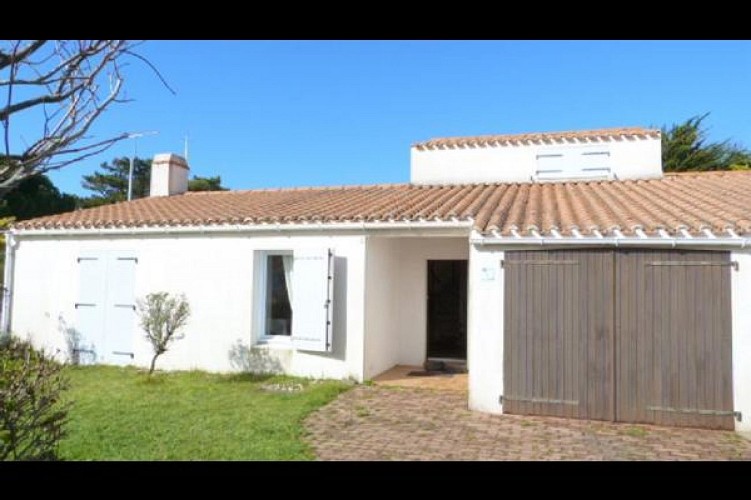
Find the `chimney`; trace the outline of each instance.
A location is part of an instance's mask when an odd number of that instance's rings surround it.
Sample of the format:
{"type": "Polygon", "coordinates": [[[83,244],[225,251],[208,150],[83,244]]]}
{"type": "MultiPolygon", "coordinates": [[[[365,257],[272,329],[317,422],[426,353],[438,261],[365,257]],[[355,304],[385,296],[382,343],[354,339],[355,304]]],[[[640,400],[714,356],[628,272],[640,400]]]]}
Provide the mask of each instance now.
{"type": "Polygon", "coordinates": [[[189,169],[186,160],[182,157],[178,155],[169,153],[159,154],[154,156],[151,167],[150,192],[150,197],[163,196],[170,196],[183,193],[187,191],[189,169]]]}

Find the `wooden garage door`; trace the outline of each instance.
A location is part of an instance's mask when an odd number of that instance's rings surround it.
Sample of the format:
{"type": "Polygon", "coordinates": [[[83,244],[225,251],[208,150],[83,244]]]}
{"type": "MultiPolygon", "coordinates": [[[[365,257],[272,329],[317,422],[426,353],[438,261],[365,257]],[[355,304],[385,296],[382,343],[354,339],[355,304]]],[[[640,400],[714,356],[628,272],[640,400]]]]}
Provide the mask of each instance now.
{"type": "Polygon", "coordinates": [[[529,251],[509,252],[505,254],[504,350],[505,354],[503,409],[510,413],[533,414],[598,419],[613,419],[613,261],[611,251],[529,251]]]}
{"type": "Polygon", "coordinates": [[[730,262],[727,252],[671,251],[539,251],[507,252],[505,256],[505,314],[504,412],[534,414],[714,428],[732,429],[730,262]]]}
{"type": "Polygon", "coordinates": [[[616,340],[617,362],[616,366],[617,420],[624,421],[724,429],[734,429],[733,414],[731,360],[731,332],[730,261],[728,252],[670,251],[619,251],[616,260],[616,340]]]}

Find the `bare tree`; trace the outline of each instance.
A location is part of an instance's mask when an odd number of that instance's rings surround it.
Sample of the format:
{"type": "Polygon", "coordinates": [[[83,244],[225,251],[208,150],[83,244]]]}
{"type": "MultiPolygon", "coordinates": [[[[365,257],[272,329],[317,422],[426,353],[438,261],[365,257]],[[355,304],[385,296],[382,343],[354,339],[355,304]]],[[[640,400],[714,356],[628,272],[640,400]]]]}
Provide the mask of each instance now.
{"type": "Polygon", "coordinates": [[[121,40],[13,40],[0,42],[0,121],[2,128],[0,163],[0,198],[23,178],[63,167],[104,151],[115,143],[128,137],[128,132],[122,132],[112,137],[95,139],[89,135],[90,126],[114,103],[125,102],[121,97],[124,80],[122,70],[127,55],[139,59],[153,69],[168,89],[173,92],[149,61],[132,51],[140,42],[121,40]],[[40,124],[33,138],[13,135],[11,125],[22,116],[40,124]]]}
{"type": "Polygon", "coordinates": [[[183,294],[173,297],[166,292],[149,293],[144,299],[138,299],[137,304],[141,327],[145,331],[147,339],[152,346],[154,354],[150,365],[149,376],[153,373],[157,358],[168,350],[169,344],[184,337],[176,333],[185,325],[190,315],[189,303],[183,294]]]}

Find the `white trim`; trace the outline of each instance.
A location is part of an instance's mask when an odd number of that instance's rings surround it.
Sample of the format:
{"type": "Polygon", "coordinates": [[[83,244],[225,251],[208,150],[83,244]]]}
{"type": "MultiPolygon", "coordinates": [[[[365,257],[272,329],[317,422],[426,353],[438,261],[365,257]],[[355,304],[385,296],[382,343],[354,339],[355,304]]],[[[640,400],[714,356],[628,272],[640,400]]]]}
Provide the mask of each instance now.
{"type": "Polygon", "coordinates": [[[11,229],[7,232],[21,237],[52,236],[60,237],[71,236],[99,236],[122,235],[163,234],[243,233],[267,232],[326,231],[353,231],[412,230],[416,231],[427,230],[446,230],[456,229],[470,231],[474,222],[470,217],[465,220],[437,221],[428,221],[392,220],[368,222],[334,222],[308,221],[297,223],[280,223],[238,224],[176,226],[111,227],[105,228],[66,228],[44,229],[11,229]]]}
{"type": "Polygon", "coordinates": [[[606,237],[600,234],[596,237],[524,237],[515,235],[510,237],[490,237],[481,235],[478,231],[474,231],[470,237],[470,243],[476,245],[531,246],[602,246],[657,247],[715,247],[740,248],[751,247],[751,239],[739,237],[721,238],[716,236],[703,238],[693,237],[671,237],[664,231],[660,237],[648,237],[642,232],[638,237],[606,237]]]}
{"type": "Polygon", "coordinates": [[[276,347],[292,347],[291,336],[291,330],[292,326],[290,323],[290,335],[268,335],[266,326],[267,277],[267,260],[269,256],[280,255],[293,255],[292,249],[269,249],[267,250],[254,250],[254,274],[256,277],[254,285],[254,290],[252,308],[252,313],[254,330],[253,335],[253,345],[266,345],[276,347]]]}

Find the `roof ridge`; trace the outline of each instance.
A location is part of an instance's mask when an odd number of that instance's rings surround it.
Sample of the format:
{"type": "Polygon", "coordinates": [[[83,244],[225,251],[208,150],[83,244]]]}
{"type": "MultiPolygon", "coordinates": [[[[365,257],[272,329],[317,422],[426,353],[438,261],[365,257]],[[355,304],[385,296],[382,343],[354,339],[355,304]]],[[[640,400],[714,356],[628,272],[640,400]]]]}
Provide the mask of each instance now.
{"type": "MultiPolygon", "coordinates": [[[[273,187],[216,191],[195,191],[183,193],[184,195],[195,196],[264,193],[320,191],[330,191],[360,189],[386,188],[413,188],[418,189],[485,186],[489,187],[512,186],[534,184],[591,184],[614,183],[629,183],[651,181],[660,181],[665,177],[722,175],[727,174],[751,174],[751,170],[725,170],[721,171],[698,171],[676,172],[663,172],[663,178],[606,179],[573,179],[557,181],[527,181],[467,182],[443,184],[438,183],[418,184],[409,182],[399,183],[386,183],[339,185],[296,186],[292,187],[273,187]]],[[[150,199],[146,197],[132,201],[150,199]]],[[[128,203],[125,201],[117,203],[128,203]]]]}
{"type": "Polygon", "coordinates": [[[412,183],[379,183],[375,184],[330,185],[283,187],[270,187],[262,188],[213,191],[189,191],[182,194],[192,196],[197,196],[223,194],[245,194],[263,192],[290,192],[313,191],[336,190],[358,189],[367,188],[386,188],[410,186],[412,183]]]}
{"type": "Polygon", "coordinates": [[[641,135],[646,136],[656,136],[662,133],[660,129],[637,126],[628,126],[626,127],[615,127],[594,129],[516,133],[504,134],[485,134],[466,136],[458,136],[436,137],[423,141],[414,142],[411,147],[422,148],[430,148],[445,145],[462,145],[466,143],[473,143],[477,145],[484,145],[490,142],[500,141],[505,142],[536,141],[548,139],[557,140],[587,138],[595,137],[599,138],[641,135]]]}

